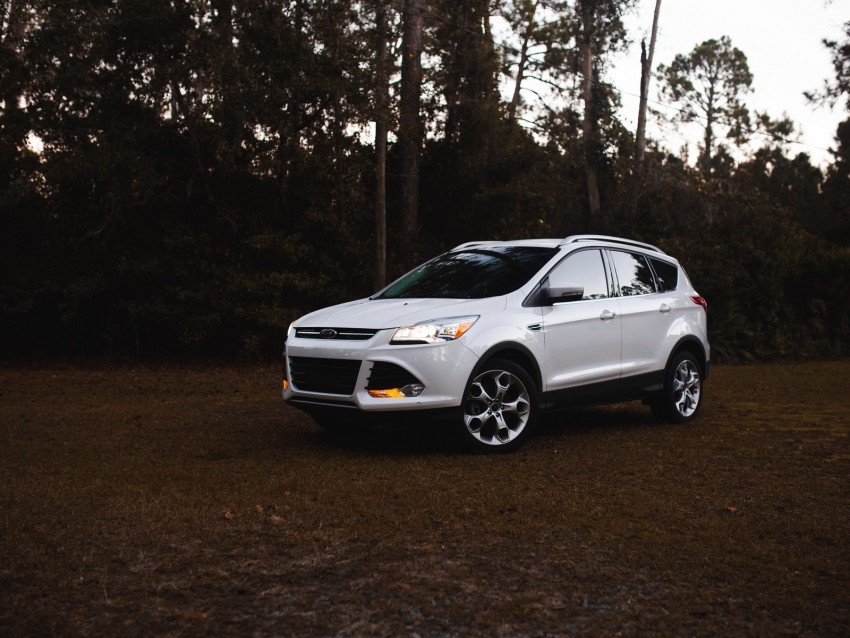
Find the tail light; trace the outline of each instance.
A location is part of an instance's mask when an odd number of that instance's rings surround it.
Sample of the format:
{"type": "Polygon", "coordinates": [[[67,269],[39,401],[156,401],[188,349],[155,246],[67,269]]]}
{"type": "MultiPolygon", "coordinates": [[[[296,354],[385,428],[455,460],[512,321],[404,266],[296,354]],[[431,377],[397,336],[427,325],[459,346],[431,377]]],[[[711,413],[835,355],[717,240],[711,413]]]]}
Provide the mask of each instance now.
{"type": "Polygon", "coordinates": [[[708,305],[707,301],[704,297],[700,296],[691,296],[691,300],[696,304],[702,307],[707,314],[708,309],[708,305]]]}

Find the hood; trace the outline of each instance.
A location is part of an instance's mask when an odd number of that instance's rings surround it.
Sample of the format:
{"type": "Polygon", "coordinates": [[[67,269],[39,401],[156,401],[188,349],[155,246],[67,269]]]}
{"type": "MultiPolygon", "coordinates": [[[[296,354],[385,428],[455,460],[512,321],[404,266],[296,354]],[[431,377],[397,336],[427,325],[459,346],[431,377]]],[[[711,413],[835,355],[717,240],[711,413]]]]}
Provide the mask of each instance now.
{"type": "Polygon", "coordinates": [[[501,311],[506,307],[506,296],[481,299],[362,299],[325,308],[306,315],[296,321],[295,325],[299,327],[324,327],[374,329],[388,329],[411,325],[428,320],[501,311]]]}

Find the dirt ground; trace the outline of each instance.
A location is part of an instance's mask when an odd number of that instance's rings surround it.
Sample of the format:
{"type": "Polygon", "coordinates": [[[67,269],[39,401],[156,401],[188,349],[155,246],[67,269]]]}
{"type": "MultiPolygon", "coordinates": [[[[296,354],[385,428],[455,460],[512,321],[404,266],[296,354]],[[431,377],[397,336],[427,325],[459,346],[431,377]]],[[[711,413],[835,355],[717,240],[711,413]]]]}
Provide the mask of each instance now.
{"type": "Polygon", "coordinates": [[[707,384],[703,415],[690,426],[658,425],[640,403],[564,413],[548,418],[530,445],[513,455],[475,456],[458,453],[446,439],[422,428],[382,431],[350,441],[335,440],[279,399],[277,366],[235,367],[205,366],[138,368],[87,365],[0,369],[0,636],[849,636],[850,621],[850,361],[715,368],[707,384]]]}

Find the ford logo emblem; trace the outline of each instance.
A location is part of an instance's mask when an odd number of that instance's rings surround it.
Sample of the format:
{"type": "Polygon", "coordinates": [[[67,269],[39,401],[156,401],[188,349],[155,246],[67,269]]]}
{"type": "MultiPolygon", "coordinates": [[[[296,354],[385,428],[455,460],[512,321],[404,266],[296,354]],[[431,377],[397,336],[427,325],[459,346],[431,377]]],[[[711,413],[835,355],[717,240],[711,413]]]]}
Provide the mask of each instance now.
{"type": "Polygon", "coordinates": [[[335,338],[339,333],[335,330],[330,328],[326,328],[321,330],[320,335],[322,338],[329,339],[335,338]]]}

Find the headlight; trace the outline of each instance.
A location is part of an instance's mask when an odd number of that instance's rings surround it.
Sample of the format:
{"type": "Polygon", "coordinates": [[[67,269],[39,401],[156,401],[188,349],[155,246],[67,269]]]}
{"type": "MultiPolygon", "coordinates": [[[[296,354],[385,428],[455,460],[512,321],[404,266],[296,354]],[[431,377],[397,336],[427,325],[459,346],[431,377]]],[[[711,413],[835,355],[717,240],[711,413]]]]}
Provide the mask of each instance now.
{"type": "Polygon", "coordinates": [[[391,339],[391,344],[429,344],[455,340],[463,335],[477,320],[479,316],[467,316],[465,317],[455,317],[432,320],[411,326],[398,328],[391,339]]]}

